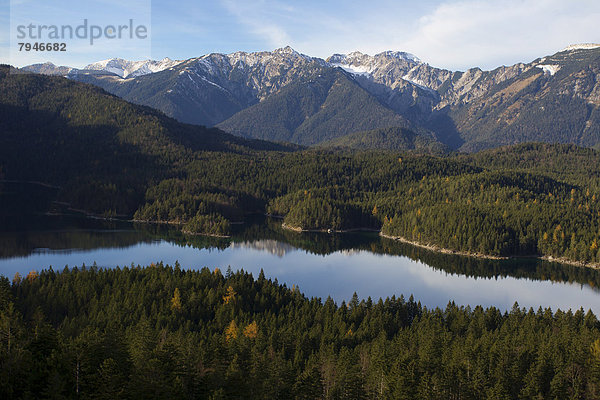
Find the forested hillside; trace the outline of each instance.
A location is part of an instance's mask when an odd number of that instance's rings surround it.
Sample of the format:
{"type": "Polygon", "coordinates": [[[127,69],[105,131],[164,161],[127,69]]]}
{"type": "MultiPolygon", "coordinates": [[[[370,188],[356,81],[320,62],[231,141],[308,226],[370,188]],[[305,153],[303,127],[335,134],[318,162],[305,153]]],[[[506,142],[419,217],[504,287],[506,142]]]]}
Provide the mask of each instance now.
{"type": "Polygon", "coordinates": [[[352,133],[323,143],[318,146],[329,148],[351,149],[360,150],[385,150],[398,152],[413,150],[417,152],[439,154],[449,153],[452,149],[438,141],[432,133],[422,130],[416,129],[412,127],[390,127],[361,132],[352,133]]]}
{"type": "Polygon", "coordinates": [[[148,185],[159,180],[179,174],[182,167],[195,158],[195,151],[209,151],[246,152],[257,150],[287,150],[288,147],[266,142],[245,140],[214,129],[182,124],[150,108],[133,105],[90,85],[81,84],[63,78],[10,72],[8,66],[0,66],[0,177],[10,180],[36,181],[62,187],[60,199],[71,203],[73,207],[99,213],[131,215],[138,206],[148,185]]]}
{"type": "Polygon", "coordinates": [[[244,156],[224,157],[207,156],[204,162],[197,161],[190,165],[188,178],[164,182],[148,191],[146,202],[136,213],[136,219],[187,221],[198,211],[202,214],[217,212],[230,220],[249,210],[283,216],[286,226],[303,230],[343,230],[360,228],[379,229],[388,236],[398,236],[408,240],[464,252],[499,256],[522,255],[544,255],[591,263],[600,261],[598,227],[600,214],[598,173],[600,169],[597,151],[562,145],[524,145],[519,147],[471,156],[434,157],[416,154],[370,153],[343,153],[308,151],[248,158],[244,156]],[[221,182],[221,200],[210,200],[201,191],[216,190],[216,182],[221,182]],[[535,165],[528,165],[528,160],[537,160],[535,165]]]}
{"type": "Polygon", "coordinates": [[[356,83],[352,77],[340,70],[322,69],[301,81],[290,84],[261,102],[241,111],[216,126],[228,132],[246,137],[311,145],[350,134],[357,131],[408,125],[407,120],[383,106],[379,101],[356,83]]]}
{"type": "Polygon", "coordinates": [[[204,270],[189,270],[159,265],[108,270],[79,268],[31,273],[26,277],[16,276],[11,285],[7,278],[0,278],[0,394],[4,399],[27,398],[105,399],[126,398],[254,399],[275,398],[298,399],[449,399],[598,398],[600,392],[600,324],[592,312],[520,309],[516,304],[508,314],[494,308],[465,308],[450,304],[444,309],[428,310],[412,299],[359,300],[355,295],[348,303],[335,304],[331,299],[308,299],[296,289],[283,286],[260,275],[256,280],[249,274],[204,270]]]}
{"type": "MultiPolygon", "coordinates": [[[[600,263],[600,203],[600,155],[594,150],[567,145],[527,144],[469,155],[432,156],[415,151],[397,152],[318,150],[303,150],[292,146],[240,139],[218,131],[179,123],[155,111],[129,104],[96,88],[57,77],[11,74],[4,68],[0,81],[0,166],[6,180],[38,182],[36,197],[30,189],[13,200],[24,209],[45,191],[47,198],[34,201],[43,205],[58,200],[72,208],[103,215],[120,215],[138,220],[181,224],[184,232],[228,236],[231,222],[241,222],[248,213],[267,213],[283,217],[286,226],[300,230],[322,230],[375,229],[389,236],[472,254],[501,256],[528,255],[560,257],[566,260],[596,264],[600,263]]],[[[4,210],[14,215],[15,209],[4,205],[7,196],[0,196],[4,210]]]]}

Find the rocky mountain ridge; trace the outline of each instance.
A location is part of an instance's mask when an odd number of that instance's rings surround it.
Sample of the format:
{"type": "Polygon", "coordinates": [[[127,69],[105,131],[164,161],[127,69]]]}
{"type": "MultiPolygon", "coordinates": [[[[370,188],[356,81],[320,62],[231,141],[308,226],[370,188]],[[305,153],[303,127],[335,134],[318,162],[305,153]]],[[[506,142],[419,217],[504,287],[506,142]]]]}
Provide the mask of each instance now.
{"type": "MultiPolygon", "coordinates": [[[[452,147],[468,151],[529,140],[569,142],[592,147],[600,143],[600,127],[597,108],[600,104],[600,44],[571,45],[554,55],[539,58],[531,62],[499,67],[490,71],[473,68],[466,71],[451,71],[430,66],[409,53],[388,51],[372,56],[358,52],[335,54],[325,60],[299,53],[289,46],[269,52],[219,54],[214,53],[183,61],[170,60],[135,62],[115,59],[92,64],[83,70],[41,64],[24,68],[33,72],[64,75],[76,80],[95,84],[129,101],[154,107],[181,121],[211,126],[217,125],[236,134],[274,140],[284,138],[304,144],[311,144],[349,133],[382,128],[373,121],[359,121],[344,113],[344,105],[351,103],[346,96],[364,96],[363,101],[369,103],[377,115],[384,115],[389,111],[414,125],[434,133],[438,140],[452,147]],[[325,93],[318,94],[299,87],[319,80],[336,69],[346,77],[332,83],[328,90],[334,90],[342,81],[347,90],[330,97],[325,93]],[[303,123],[299,118],[309,119],[318,114],[316,107],[322,110],[328,98],[326,117],[328,122],[316,131],[309,130],[298,135],[293,132],[303,123]],[[344,128],[330,137],[321,131],[325,125],[330,130],[337,118],[344,114],[344,128]],[[281,103],[305,104],[306,110],[299,114],[296,110],[280,108],[281,103]],[[270,136],[269,132],[282,132],[282,127],[287,133],[270,136]],[[265,108],[257,106],[274,98],[265,108]],[[331,104],[332,98],[340,104],[331,104]]],[[[385,118],[386,123],[398,123],[396,118],[385,118]]]]}

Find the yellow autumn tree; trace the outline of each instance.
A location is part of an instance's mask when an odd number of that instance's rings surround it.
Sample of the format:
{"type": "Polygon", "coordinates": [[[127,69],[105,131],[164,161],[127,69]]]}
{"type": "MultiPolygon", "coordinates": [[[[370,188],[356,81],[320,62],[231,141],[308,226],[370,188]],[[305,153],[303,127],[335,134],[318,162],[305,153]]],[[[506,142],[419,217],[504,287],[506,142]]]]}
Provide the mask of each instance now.
{"type": "Polygon", "coordinates": [[[224,304],[228,304],[235,299],[235,297],[237,294],[231,285],[227,289],[225,296],[223,296],[223,301],[226,303],[224,304]]]}
{"type": "Polygon", "coordinates": [[[258,331],[258,327],[256,321],[253,321],[253,322],[245,327],[243,331],[243,335],[248,338],[253,339],[257,337],[258,331]]]}
{"type": "Polygon", "coordinates": [[[171,303],[171,309],[175,311],[179,312],[182,310],[181,297],[180,292],[178,288],[175,288],[173,298],[172,296],[171,303]]]}
{"type": "Polygon", "coordinates": [[[21,283],[22,279],[21,274],[18,272],[16,272],[13,278],[13,285],[19,285],[21,283]]]}
{"type": "Polygon", "coordinates": [[[560,223],[559,225],[557,225],[553,233],[553,242],[558,242],[561,232],[562,227],[561,227],[560,223]]]}
{"type": "Polygon", "coordinates": [[[238,329],[237,325],[233,319],[231,322],[225,330],[225,337],[227,342],[237,339],[238,335],[238,329]]]}
{"type": "Polygon", "coordinates": [[[32,282],[39,276],[37,271],[31,270],[33,271],[30,271],[26,277],[26,278],[30,283],[32,282]]]}

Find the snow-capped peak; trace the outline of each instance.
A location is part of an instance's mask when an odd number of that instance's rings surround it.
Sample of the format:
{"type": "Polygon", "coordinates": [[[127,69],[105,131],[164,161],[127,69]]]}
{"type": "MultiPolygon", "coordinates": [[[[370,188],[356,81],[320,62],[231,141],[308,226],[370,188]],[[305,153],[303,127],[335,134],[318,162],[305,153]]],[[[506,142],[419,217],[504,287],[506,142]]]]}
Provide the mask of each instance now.
{"type": "Polygon", "coordinates": [[[100,61],[88,65],[83,69],[90,70],[95,70],[111,72],[123,78],[135,77],[149,74],[167,69],[181,63],[181,61],[172,60],[168,57],[159,61],[151,60],[131,61],[118,58],[114,58],[100,61]]]}
{"type": "MultiPolygon", "coordinates": [[[[410,53],[393,51],[387,51],[371,56],[357,51],[346,54],[334,54],[326,60],[330,65],[341,68],[350,73],[357,75],[369,75],[382,68],[387,68],[391,65],[395,65],[396,60],[404,61],[408,62],[409,67],[415,64],[421,64],[420,60],[410,53]]],[[[404,64],[402,68],[407,68],[404,64]]]]}
{"type": "Polygon", "coordinates": [[[575,44],[568,46],[560,51],[562,52],[566,51],[581,50],[588,50],[598,48],[600,47],[600,44],[592,43],[583,43],[581,44],[575,44]]]}
{"type": "Polygon", "coordinates": [[[368,57],[368,55],[363,53],[359,51],[353,51],[347,55],[347,57],[352,58],[358,58],[366,56],[368,57]]]}
{"type": "Polygon", "coordinates": [[[273,51],[273,53],[284,54],[291,54],[295,55],[300,54],[290,46],[289,45],[282,48],[279,48],[273,51]]]}
{"type": "Polygon", "coordinates": [[[373,56],[356,51],[346,54],[341,54],[337,53],[328,58],[327,61],[332,64],[336,63],[339,64],[354,64],[361,63],[359,64],[374,63],[383,58],[403,60],[420,64],[421,62],[419,58],[407,52],[391,51],[387,51],[379,53],[373,56]]]}
{"type": "Polygon", "coordinates": [[[405,52],[393,51],[386,51],[375,55],[375,57],[382,56],[384,56],[390,58],[394,58],[401,59],[418,63],[421,63],[421,60],[413,54],[405,52]]]}
{"type": "MultiPolygon", "coordinates": [[[[286,46],[282,48],[275,49],[271,54],[276,55],[278,55],[286,57],[291,57],[295,59],[297,58],[308,59],[306,60],[313,58],[309,56],[301,53],[295,50],[290,46],[286,46]]],[[[250,53],[253,54],[262,54],[260,53],[250,53]]]]}
{"type": "Polygon", "coordinates": [[[337,53],[335,54],[334,54],[327,59],[327,62],[332,63],[342,63],[347,56],[345,54],[341,54],[337,53]]]}

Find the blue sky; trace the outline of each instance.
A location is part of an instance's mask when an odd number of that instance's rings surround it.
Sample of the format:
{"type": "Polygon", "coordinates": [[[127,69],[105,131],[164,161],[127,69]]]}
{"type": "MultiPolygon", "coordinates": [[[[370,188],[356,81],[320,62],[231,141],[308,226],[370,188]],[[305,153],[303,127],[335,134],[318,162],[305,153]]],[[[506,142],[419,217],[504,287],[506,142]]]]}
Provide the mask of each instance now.
{"type": "Polygon", "coordinates": [[[72,21],[77,20],[76,15],[83,15],[95,21],[116,22],[151,10],[151,39],[136,47],[136,42],[107,42],[92,46],[69,46],[73,51],[62,54],[20,54],[18,59],[10,58],[11,19],[10,0],[0,0],[0,61],[19,65],[48,60],[56,63],[81,67],[87,63],[112,57],[132,59],[169,57],[173,59],[184,59],[212,52],[256,51],[269,50],[288,45],[303,53],[324,58],[332,54],[357,50],[370,54],[386,50],[408,51],[434,66],[455,69],[477,66],[487,69],[522,61],[527,62],[544,55],[551,54],[572,43],[600,42],[600,0],[464,0],[458,1],[442,0],[396,1],[387,0],[355,1],[214,0],[204,1],[181,0],[177,1],[137,0],[126,4],[137,3],[123,10],[122,1],[112,0],[12,0],[14,24],[16,9],[27,17],[49,24],[64,17],[66,9],[73,11],[72,21]],[[39,10],[27,15],[28,10],[39,10]]]}

